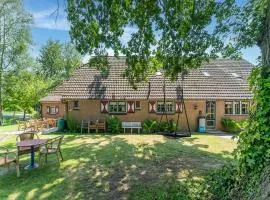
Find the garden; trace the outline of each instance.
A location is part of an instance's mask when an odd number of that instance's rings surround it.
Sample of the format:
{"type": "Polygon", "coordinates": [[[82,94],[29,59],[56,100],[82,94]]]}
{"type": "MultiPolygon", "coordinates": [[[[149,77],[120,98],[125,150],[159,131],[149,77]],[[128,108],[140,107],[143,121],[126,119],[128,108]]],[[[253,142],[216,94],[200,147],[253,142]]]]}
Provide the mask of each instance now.
{"type": "MultiPolygon", "coordinates": [[[[201,199],[204,190],[200,186],[206,176],[214,170],[222,166],[227,163],[234,163],[231,153],[236,147],[236,141],[226,139],[211,135],[193,134],[191,138],[179,139],[169,139],[163,136],[150,134],[132,135],[77,134],[73,133],[65,133],[63,143],[61,147],[64,159],[59,166],[55,156],[48,157],[48,163],[42,167],[31,170],[23,170],[24,166],[29,163],[29,156],[24,157],[21,162],[21,174],[20,178],[16,178],[15,167],[11,166],[8,172],[5,168],[0,168],[1,172],[0,185],[0,199],[105,199],[201,199]]],[[[4,141],[0,142],[1,146],[5,146],[10,149],[14,148],[15,142],[15,136],[11,136],[10,138],[4,141]]],[[[58,136],[59,134],[40,135],[40,138],[49,138],[58,136]]]]}

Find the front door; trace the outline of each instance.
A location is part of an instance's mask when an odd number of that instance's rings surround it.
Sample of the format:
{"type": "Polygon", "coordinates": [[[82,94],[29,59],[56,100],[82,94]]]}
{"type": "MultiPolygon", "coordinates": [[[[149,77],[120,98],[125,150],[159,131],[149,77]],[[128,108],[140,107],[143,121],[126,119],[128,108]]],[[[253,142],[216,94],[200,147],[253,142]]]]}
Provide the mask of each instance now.
{"type": "Polygon", "coordinates": [[[209,129],[215,129],[216,125],[216,102],[214,101],[206,101],[206,128],[209,129]]]}

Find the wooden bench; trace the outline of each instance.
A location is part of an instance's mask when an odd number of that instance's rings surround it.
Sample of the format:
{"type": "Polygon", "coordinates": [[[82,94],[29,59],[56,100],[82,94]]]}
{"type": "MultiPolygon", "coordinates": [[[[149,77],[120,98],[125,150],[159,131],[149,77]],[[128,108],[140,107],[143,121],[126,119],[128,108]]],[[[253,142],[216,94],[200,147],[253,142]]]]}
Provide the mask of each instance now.
{"type": "Polygon", "coordinates": [[[133,129],[137,129],[139,134],[141,129],[142,129],[141,122],[122,122],[122,128],[124,129],[124,133],[126,133],[126,129],[131,129],[131,133],[133,133],[133,129]]]}

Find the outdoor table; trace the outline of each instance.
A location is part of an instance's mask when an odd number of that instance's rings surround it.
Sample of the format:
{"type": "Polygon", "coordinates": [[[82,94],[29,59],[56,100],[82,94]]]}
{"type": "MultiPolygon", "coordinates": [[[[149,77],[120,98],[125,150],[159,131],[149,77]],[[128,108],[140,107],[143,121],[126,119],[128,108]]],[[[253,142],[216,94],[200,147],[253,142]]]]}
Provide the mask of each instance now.
{"type": "Polygon", "coordinates": [[[36,147],[43,144],[47,142],[47,140],[45,139],[34,139],[32,140],[26,140],[18,142],[17,141],[17,146],[20,147],[30,147],[31,149],[31,164],[26,166],[25,169],[30,169],[37,168],[38,166],[38,164],[35,164],[34,155],[35,147],[36,147]]]}

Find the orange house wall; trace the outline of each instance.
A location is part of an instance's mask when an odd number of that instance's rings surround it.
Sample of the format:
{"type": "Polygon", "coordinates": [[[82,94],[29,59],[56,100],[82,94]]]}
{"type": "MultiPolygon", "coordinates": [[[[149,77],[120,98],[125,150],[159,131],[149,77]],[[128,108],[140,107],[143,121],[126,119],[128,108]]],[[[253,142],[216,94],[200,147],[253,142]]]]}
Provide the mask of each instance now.
{"type": "MultiPolygon", "coordinates": [[[[58,103],[42,103],[42,113],[43,117],[48,118],[56,118],[63,117],[67,115],[75,119],[79,122],[82,120],[89,120],[104,119],[110,115],[107,113],[101,113],[100,108],[100,100],[79,100],[79,109],[74,111],[73,106],[73,101],[67,101],[68,108],[68,112],[65,111],[65,104],[60,102],[58,103]],[[59,106],[59,114],[55,115],[51,115],[46,113],[47,112],[46,107],[51,105],[52,106],[59,106]]],[[[186,110],[188,117],[189,124],[192,131],[197,131],[199,111],[202,111],[202,114],[205,115],[206,105],[206,100],[185,100],[186,110]]],[[[155,119],[160,120],[161,114],[149,113],[148,100],[141,100],[141,110],[135,110],[135,113],[131,113],[116,115],[121,121],[138,121],[142,122],[146,119],[155,119]]],[[[227,118],[231,118],[237,120],[242,120],[247,118],[247,115],[225,115],[225,110],[224,108],[225,104],[225,100],[216,100],[216,129],[223,130],[224,128],[221,123],[221,119],[224,117],[227,118]]],[[[180,114],[179,123],[182,128],[187,129],[187,124],[185,114],[184,112],[180,114]]],[[[178,115],[178,113],[174,114],[168,114],[168,120],[172,119],[176,122],[178,115]]],[[[167,119],[163,116],[163,122],[167,119]]]]}

